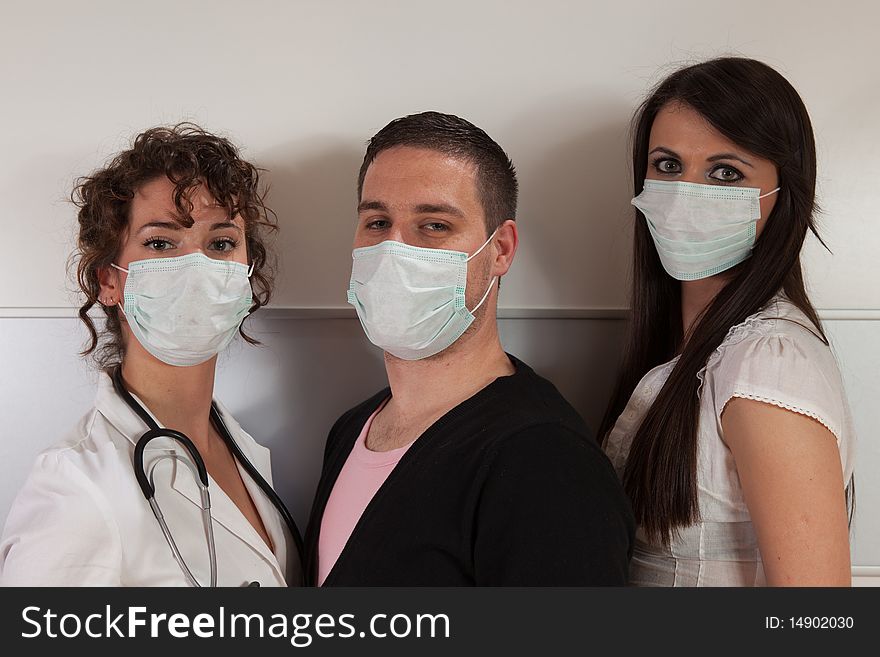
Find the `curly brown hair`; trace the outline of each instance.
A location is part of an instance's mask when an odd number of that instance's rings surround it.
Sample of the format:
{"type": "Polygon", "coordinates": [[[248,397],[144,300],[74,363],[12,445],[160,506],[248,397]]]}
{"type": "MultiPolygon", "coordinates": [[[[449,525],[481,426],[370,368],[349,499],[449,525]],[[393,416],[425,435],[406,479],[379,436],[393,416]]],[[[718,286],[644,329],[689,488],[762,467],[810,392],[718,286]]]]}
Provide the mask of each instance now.
{"type": "MultiPolygon", "coordinates": [[[[150,128],[137,136],[129,149],[118,154],[103,168],[77,180],[70,198],[78,208],[79,231],[77,249],[73,255],[78,285],[87,298],[77,313],[89,332],[89,340],[81,355],[92,355],[100,367],[106,368],[120,362],[125,352],[118,307],[103,307],[106,317],[105,329],[99,332],[88,313],[97,302],[100,289],[99,271],[114,262],[121,247],[128,224],[132,199],[143,185],[162,176],[167,177],[175,186],[173,197],[181,225],[193,226],[191,193],[203,184],[219,205],[225,208],[230,219],[240,214],[244,222],[246,244],[253,270],[252,276],[253,298],[252,313],[267,303],[271,295],[274,276],[274,259],[265,241],[268,232],[277,230],[276,214],[264,203],[268,189],[260,185],[260,169],[242,159],[236,147],[227,139],[209,133],[193,123],[180,123],[173,126],[161,126],[150,128]]],[[[238,330],[247,343],[260,344],[245,332],[242,325],[238,330]]]]}

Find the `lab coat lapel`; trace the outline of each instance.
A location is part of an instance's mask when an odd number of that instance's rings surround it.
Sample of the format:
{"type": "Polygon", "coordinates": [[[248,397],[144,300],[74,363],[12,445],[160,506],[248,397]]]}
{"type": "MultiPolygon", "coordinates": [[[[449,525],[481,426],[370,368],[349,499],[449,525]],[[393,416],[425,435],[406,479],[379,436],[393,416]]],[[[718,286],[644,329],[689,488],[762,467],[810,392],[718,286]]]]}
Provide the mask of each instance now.
{"type": "MultiPolygon", "coordinates": [[[[273,545],[273,554],[280,567],[285,571],[283,574],[287,580],[288,574],[286,565],[288,561],[288,551],[293,548],[293,539],[286,536],[285,527],[275,507],[244,469],[242,465],[238,464],[239,472],[273,545]]],[[[267,473],[267,468],[260,467],[257,456],[247,453],[246,448],[242,445],[242,449],[260,473],[267,473]]],[[[269,477],[264,476],[268,481],[269,477]]]]}
{"type": "MultiPolygon", "coordinates": [[[[277,575],[283,579],[278,560],[248,520],[231,499],[209,474],[208,488],[211,502],[211,510],[213,521],[222,526],[259,554],[275,570],[277,575]]],[[[186,466],[177,466],[171,481],[171,487],[196,506],[201,506],[199,487],[186,466]]],[[[250,454],[245,449],[236,424],[230,422],[228,416],[223,416],[231,435],[250,459],[250,454]]],[[[258,503],[258,498],[248,485],[249,479],[244,471],[238,466],[246,487],[254,502],[265,524],[267,524],[263,510],[258,503]]],[[[275,536],[270,534],[274,544],[275,536]]],[[[253,464],[261,470],[257,463],[253,464]]]]}
{"type": "MultiPolygon", "coordinates": [[[[275,556],[250,523],[227,494],[209,475],[209,490],[213,522],[222,526],[258,553],[280,574],[275,556]]],[[[171,488],[198,507],[201,503],[198,485],[185,466],[176,466],[171,482],[171,488]]]]}
{"type": "MultiPolygon", "coordinates": [[[[140,438],[150,428],[134,412],[116,392],[109,374],[102,372],[99,379],[95,403],[97,409],[120,434],[122,434],[134,447],[140,438]]],[[[163,426],[158,420],[136,395],[131,395],[137,400],[159,427],[163,426]]],[[[163,448],[169,443],[174,444],[172,439],[157,439],[155,443],[161,443],[163,448]]],[[[147,447],[153,448],[153,441],[147,447]]]]}
{"type": "MultiPolygon", "coordinates": [[[[245,521],[252,533],[263,556],[272,555],[275,561],[269,560],[285,582],[290,574],[287,567],[289,550],[296,548],[293,537],[287,536],[285,526],[276,508],[240,463],[236,461],[241,478],[268,534],[274,548],[271,550],[249,523],[245,521]]],[[[247,459],[267,482],[272,486],[271,467],[269,451],[256,443],[242,428],[222,404],[216,403],[217,407],[223,422],[233,439],[247,459]]]]}

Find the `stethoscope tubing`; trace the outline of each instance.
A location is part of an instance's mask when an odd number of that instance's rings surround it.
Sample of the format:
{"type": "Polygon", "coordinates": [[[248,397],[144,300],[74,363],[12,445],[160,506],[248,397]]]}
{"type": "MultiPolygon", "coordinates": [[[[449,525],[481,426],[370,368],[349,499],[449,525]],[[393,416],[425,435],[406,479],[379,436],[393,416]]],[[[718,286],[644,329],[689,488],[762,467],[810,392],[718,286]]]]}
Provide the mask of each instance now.
{"type": "Polygon", "coordinates": [[[148,443],[156,438],[167,437],[176,441],[184,447],[195,465],[197,477],[203,488],[207,488],[208,484],[207,468],[200,454],[190,439],[184,434],[175,430],[156,427],[146,431],[136,443],[133,458],[135,476],[144,495],[147,500],[155,499],[155,488],[151,480],[147,475],[144,468],[144,451],[148,443]]]}

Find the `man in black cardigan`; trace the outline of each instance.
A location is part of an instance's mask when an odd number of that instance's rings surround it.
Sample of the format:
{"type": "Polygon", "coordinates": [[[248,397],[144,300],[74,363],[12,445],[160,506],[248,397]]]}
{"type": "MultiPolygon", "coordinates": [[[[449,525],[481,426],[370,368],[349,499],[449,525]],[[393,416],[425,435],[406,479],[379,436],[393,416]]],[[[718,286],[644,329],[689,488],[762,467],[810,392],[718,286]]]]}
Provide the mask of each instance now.
{"type": "Polygon", "coordinates": [[[369,340],[383,349],[390,386],[342,416],[329,433],[322,472],[306,536],[306,577],[309,584],[345,586],[390,586],[625,585],[634,532],[632,513],[612,467],[578,415],[552,384],[501,348],[496,319],[498,280],[509,270],[517,247],[515,170],[507,155],[484,131],[456,116],[428,112],[393,120],[369,142],[358,181],[359,205],[349,302],[355,306],[369,340]]]}

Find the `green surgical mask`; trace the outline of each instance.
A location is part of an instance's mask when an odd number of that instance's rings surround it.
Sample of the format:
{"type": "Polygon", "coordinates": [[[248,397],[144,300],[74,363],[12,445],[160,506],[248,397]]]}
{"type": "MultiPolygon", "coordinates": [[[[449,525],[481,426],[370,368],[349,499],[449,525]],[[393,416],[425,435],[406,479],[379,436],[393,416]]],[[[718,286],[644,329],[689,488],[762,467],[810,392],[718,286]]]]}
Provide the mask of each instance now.
{"type": "Polygon", "coordinates": [[[757,222],[761,217],[759,200],[778,191],[779,187],[762,195],[759,188],[726,186],[670,181],[645,180],[643,191],[630,202],[644,215],[662,265],[669,275],[678,280],[693,280],[706,278],[724,271],[746,260],[751,254],[755,242],[757,222]]]}

